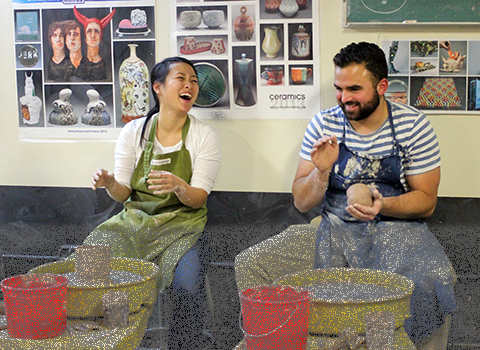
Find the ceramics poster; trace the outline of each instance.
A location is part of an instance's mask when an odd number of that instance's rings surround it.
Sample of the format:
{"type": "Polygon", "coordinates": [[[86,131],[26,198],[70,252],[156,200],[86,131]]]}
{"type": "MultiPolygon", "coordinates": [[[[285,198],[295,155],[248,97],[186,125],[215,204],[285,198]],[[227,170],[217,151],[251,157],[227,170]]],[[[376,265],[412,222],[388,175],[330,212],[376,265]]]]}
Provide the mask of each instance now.
{"type": "Polygon", "coordinates": [[[309,119],[320,110],[319,37],[318,0],[229,0],[225,1],[211,0],[176,0],[175,6],[172,6],[171,37],[171,54],[184,57],[192,61],[196,67],[200,86],[199,96],[192,110],[193,114],[199,118],[222,119],[309,119]]]}
{"type": "Polygon", "coordinates": [[[116,140],[122,127],[131,120],[145,115],[153,104],[149,84],[149,72],[155,63],[155,0],[118,1],[13,0],[18,108],[19,137],[21,141],[90,140],[116,140]]]}
{"type": "Polygon", "coordinates": [[[389,87],[386,94],[387,99],[401,102],[415,107],[427,113],[435,113],[476,114],[480,109],[480,63],[477,58],[480,54],[480,41],[442,38],[433,40],[418,40],[398,41],[394,40],[382,41],[382,48],[385,53],[389,69],[389,87]]]}

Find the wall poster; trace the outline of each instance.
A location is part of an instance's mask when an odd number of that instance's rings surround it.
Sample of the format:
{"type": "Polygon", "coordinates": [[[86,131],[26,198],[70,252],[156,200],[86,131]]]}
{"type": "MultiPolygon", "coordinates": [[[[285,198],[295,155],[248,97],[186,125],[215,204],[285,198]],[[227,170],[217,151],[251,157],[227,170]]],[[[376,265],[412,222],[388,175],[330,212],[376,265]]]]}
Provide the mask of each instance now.
{"type": "Polygon", "coordinates": [[[225,119],[309,119],[320,109],[319,48],[319,33],[318,0],[187,0],[175,0],[172,5],[171,38],[171,54],[184,57],[192,61],[197,69],[200,87],[200,93],[192,111],[194,115],[200,118],[225,119]]]}
{"type": "Polygon", "coordinates": [[[146,114],[153,104],[150,91],[149,72],[155,62],[155,0],[101,1],[85,0],[13,0],[18,106],[19,141],[41,141],[116,140],[121,129],[128,121],[146,114]]]}
{"type": "Polygon", "coordinates": [[[382,41],[382,48],[385,53],[389,69],[389,85],[386,95],[388,99],[405,103],[415,107],[428,113],[455,113],[476,114],[480,109],[480,62],[477,58],[480,54],[480,41],[464,40],[450,40],[443,38],[436,40],[413,40],[403,41],[389,40],[382,41]]]}

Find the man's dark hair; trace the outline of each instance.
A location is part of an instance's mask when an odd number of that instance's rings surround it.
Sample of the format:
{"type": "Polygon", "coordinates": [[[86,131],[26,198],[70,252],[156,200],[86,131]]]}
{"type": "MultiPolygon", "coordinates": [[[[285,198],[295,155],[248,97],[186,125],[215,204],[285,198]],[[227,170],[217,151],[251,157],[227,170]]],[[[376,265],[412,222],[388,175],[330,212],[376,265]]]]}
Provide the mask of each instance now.
{"type": "Polygon", "coordinates": [[[63,29],[64,23],[65,22],[55,21],[53,22],[51,22],[48,29],[48,39],[51,46],[52,44],[51,37],[53,36],[55,31],[60,28],[61,30],[61,34],[64,38],[65,34],[63,29]]]}
{"type": "Polygon", "coordinates": [[[76,28],[80,28],[80,33],[82,33],[83,32],[81,27],[79,23],[75,20],[67,20],[63,22],[63,23],[65,34],[66,36],[71,30],[75,30],[76,28]]]}
{"type": "Polygon", "coordinates": [[[334,56],[333,61],[335,65],[340,68],[344,68],[352,64],[364,64],[366,68],[372,75],[374,79],[373,83],[376,85],[382,79],[388,79],[388,69],[384,51],[378,46],[376,44],[364,42],[357,43],[352,43],[342,49],[334,56]]]}

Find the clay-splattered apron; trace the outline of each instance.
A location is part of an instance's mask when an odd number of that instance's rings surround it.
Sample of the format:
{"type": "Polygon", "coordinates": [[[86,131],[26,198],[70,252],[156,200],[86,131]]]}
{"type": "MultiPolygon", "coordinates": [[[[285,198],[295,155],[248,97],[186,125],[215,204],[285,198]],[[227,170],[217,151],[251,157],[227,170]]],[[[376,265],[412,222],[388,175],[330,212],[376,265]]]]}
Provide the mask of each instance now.
{"type": "Polygon", "coordinates": [[[154,195],[152,190],[148,190],[147,176],[151,170],[164,170],[172,173],[189,183],[192,175],[192,170],[190,154],[184,145],[190,122],[189,116],[187,117],[182,134],[182,147],[180,151],[164,154],[153,154],[157,119],[156,115],[152,122],[149,139],[134,171],[131,182],[132,193],[129,199],[125,202],[123,211],[100,225],[88,236],[83,244],[107,244],[111,246],[113,256],[138,258],[157,263],[161,269],[161,279],[159,283],[159,292],[171,284],[175,267],[179,260],[193,245],[199,237],[206,223],[206,206],[196,209],[186,206],[180,202],[174,193],[159,195],[154,195]]]}
{"type": "Polygon", "coordinates": [[[330,175],[329,186],[324,200],[325,205],[316,241],[315,268],[338,267],[367,268],[395,272],[410,278],[415,284],[415,289],[411,297],[411,317],[405,321],[405,329],[413,341],[417,343],[435,331],[443,322],[446,316],[456,309],[453,287],[453,277],[451,265],[442,247],[430,231],[425,223],[419,220],[403,220],[379,216],[374,220],[366,222],[354,219],[345,209],[347,202],[346,191],[350,185],[360,182],[375,186],[384,197],[401,195],[407,191],[400,181],[403,163],[409,161],[408,156],[396,139],[391,112],[389,103],[389,118],[393,139],[391,155],[371,157],[363,156],[345,146],[345,123],[343,133],[343,139],[339,144],[339,159],[335,164],[330,175]]]}

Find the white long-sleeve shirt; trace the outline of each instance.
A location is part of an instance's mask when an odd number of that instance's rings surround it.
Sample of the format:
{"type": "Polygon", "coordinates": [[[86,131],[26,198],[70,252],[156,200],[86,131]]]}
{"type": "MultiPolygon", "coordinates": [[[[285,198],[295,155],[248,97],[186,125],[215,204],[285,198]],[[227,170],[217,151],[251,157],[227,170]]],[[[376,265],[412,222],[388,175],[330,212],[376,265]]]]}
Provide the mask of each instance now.
{"type": "MultiPolygon", "coordinates": [[[[193,172],[190,184],[192,186],[204,189],[207,193],[211,192],[221,161],[220,143],[216,132],[208,125],[189,115],[190,119],[190,127],[185,142],[185,146],[189,150],[192,162],[192,168],[193,172]]],[[[115,157],[114,174],[117,181],[131,188],[131,179],[135,168],[144,150],[146,144],[145,140],[140,146],[141,133],[145,119],[144,117],[132,121],[126,124],[123,128],[119,136],[115,149],[115,157]]],[[[177,145],[169,147],[163,147],[155,137],[154,146],[154,154],[164,154],[179,151],[183,145],[181,140],[177,145]]],[[[148,139],[153,118],[152,116],[147,126],[144,136],[148,139]]]]}

